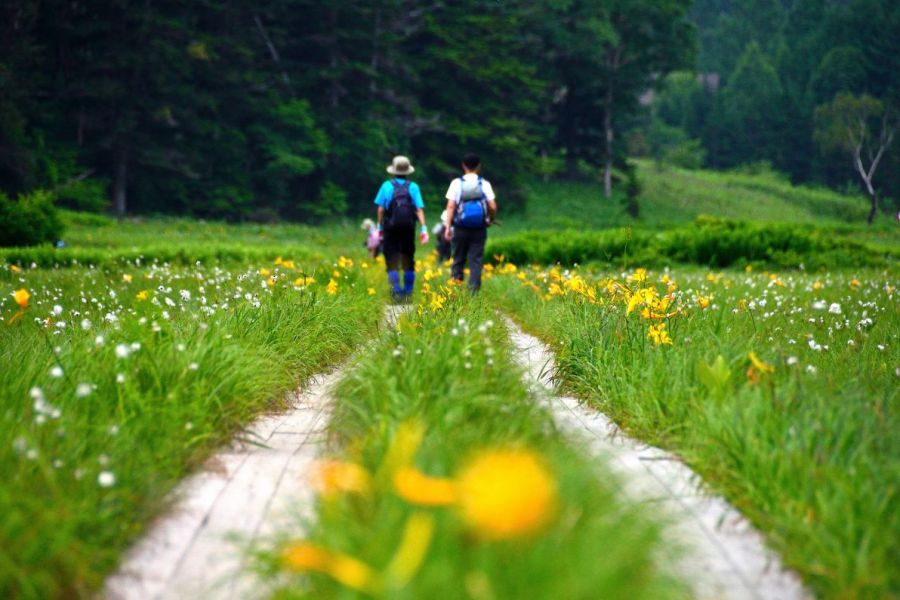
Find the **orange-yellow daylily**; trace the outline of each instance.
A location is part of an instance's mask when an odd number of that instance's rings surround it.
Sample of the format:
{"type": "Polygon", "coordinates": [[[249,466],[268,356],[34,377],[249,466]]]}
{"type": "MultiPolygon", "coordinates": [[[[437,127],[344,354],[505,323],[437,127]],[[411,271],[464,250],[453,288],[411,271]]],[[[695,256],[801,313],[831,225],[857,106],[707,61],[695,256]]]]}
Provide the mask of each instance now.
{"type": "Polygon", "coordinates": [[[300,542],[288,546],[282,553],[283,563],[288,569],[299,572],[313,571],[326,574],[345,586],[358,591],[372,593],[378,588],[378,575],[372,568],[361,561],[345,554],[330,551],[313,544],[305,542],[300,542]]]}
{"type": "Polygon", "coordinates": [[[15,291],[12,295],[16,304],[23,309],[28,307],[31,294],[27,289],[23,288],[15,291]]]}
{"type": "Polygon", "coordinates": [[[340,492],[349,493],[368,494],[372,488],[372,478],[366,469],[355,463],[336,460],[322,460],[315,465],[313,480],[314,487],[321,493],[325,495],[333,495],[340,492]]]}
{"type": "Polygon", "coordinates": [[[651,326],[648,331],[648,337],[653,341],[656,346],[665,345],[672,345],[672,340],[668,333],[665,329],[667,324],[663,323],[659,323],[659,324],[651,326]]]}
{"type": "Polygon", "coordinates": [[[748,352],[748,357],[752,364],[754,368],[758,370],[762,374],[770,373],[774,373],[775,369],[773,366],[763,361],[752,351],[748,352]]]}
{"type": "Polygon", "coordinates": [[[470,462],[457,477],[459,509],[463,519],[479,536],[488,539],[505,539],[533,534],[543,528],[556,514],[558,501],[556,480],[542,460],[534,452],[524,449],[502,449],[483,453],[470,462]]]}
{"type": "Polygon", "coordinates": [[[411,503],[424,506],[446,506],[453,503],[458,499],[453,479],[430,477],[411,467],[400,468],[394,475],[393,480],[395,490],[399,496],[411,503]]]}

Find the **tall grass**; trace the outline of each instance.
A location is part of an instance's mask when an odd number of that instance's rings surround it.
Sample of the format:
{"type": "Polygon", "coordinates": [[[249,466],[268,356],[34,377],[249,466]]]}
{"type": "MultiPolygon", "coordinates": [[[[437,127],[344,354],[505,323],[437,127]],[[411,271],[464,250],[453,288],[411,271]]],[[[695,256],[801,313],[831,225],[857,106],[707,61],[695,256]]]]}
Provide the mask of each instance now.
{"type": "MultiPolygon", "coordinates": [[[[598,407],[636,436],[675,451],[764,531],[770,543],[824,598],[885,598],[900,589],[896,566],[900,550],[900,499],[896,485],[900,471],[898,400],[900,314],[896,304],[895,278],[879,272],[777,275],[769,274],[666,272],[677,284],[674,305],[684,310],[666,320],[673,344],[655,347],[639,309],[626,317],[624,306],[607,299],[607,279],[600,277],[594,304],[557,270],[556,275],[528,272],[521,280],[510,276],[492,277],[486,289],[490,296],[559,350],[558,373],[569,389],[598,407]],[[547,284],[555,279],[561,287],[547,295],[547,284]]],[[[648,285],[655,285],[660,275],[651,273],[648,285]]]]}
{"type": "Polygon", "coordinates": [[[218,444],[228,439],[261,410],[277,406],[284,392],[321,367],[341,357],[372,330],[379,317],[380,303],[366,293],[365,280],[357,269],[344,269],[334,296],[324,290],[334,267],[325,264],[318,282],[294,282],[299,270],[268,264],[273,273],[261,275],[256,268],[230,269],[212,266],[87,269],[0,271],[0,395],[0,468],[5,476],[0,488],[0,592],[3,598],[90,598],[126,546],[140,534],[148,519],[162,509],[166,492],[218,444]],[[8,294],[19,287],[31,290],[30,306],[19,315],[8,294]]]}

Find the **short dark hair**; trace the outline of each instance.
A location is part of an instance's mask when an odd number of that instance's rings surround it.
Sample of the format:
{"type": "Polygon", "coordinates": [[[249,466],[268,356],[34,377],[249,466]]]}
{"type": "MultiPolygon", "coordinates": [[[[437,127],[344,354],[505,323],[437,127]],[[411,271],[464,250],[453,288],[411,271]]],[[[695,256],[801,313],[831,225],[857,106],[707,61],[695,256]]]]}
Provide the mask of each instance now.
{"type": "Polygon", "coordinates": [[[463,157],[462,163],[468,170],[473,171],[478,168],[481,164],[481,160],[479,156],[473,153],[468,153],[463,157]]]}

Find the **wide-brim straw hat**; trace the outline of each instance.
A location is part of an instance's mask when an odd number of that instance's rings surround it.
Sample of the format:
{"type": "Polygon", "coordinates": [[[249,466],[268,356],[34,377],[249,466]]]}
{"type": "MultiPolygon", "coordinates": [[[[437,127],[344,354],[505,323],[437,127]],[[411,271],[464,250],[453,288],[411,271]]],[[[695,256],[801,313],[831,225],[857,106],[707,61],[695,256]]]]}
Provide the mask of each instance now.
{"type": "Polygon", "coordinates": [[[392,164],[387,167],[387,172],[392,175],[408,175],[414,173],[415,169],[411,164],[409,160],[406,156],[398,155],[393,158],[392,164]]]}

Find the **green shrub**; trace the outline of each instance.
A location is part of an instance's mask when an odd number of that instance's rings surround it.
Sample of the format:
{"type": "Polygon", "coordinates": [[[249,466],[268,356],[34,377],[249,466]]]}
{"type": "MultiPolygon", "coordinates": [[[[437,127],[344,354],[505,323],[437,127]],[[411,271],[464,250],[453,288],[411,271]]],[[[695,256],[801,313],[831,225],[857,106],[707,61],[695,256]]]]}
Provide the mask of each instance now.
{"type": "Polygon", "coordinates": [[[13,201],[0,191],[0,247],[23,246],[30,246],[46,243],[55,243],[63,232],[63,223],[53,203],[53,199],[50,193],[45,191],[35,191],[30,194],[22,195],[13,201]]]}

